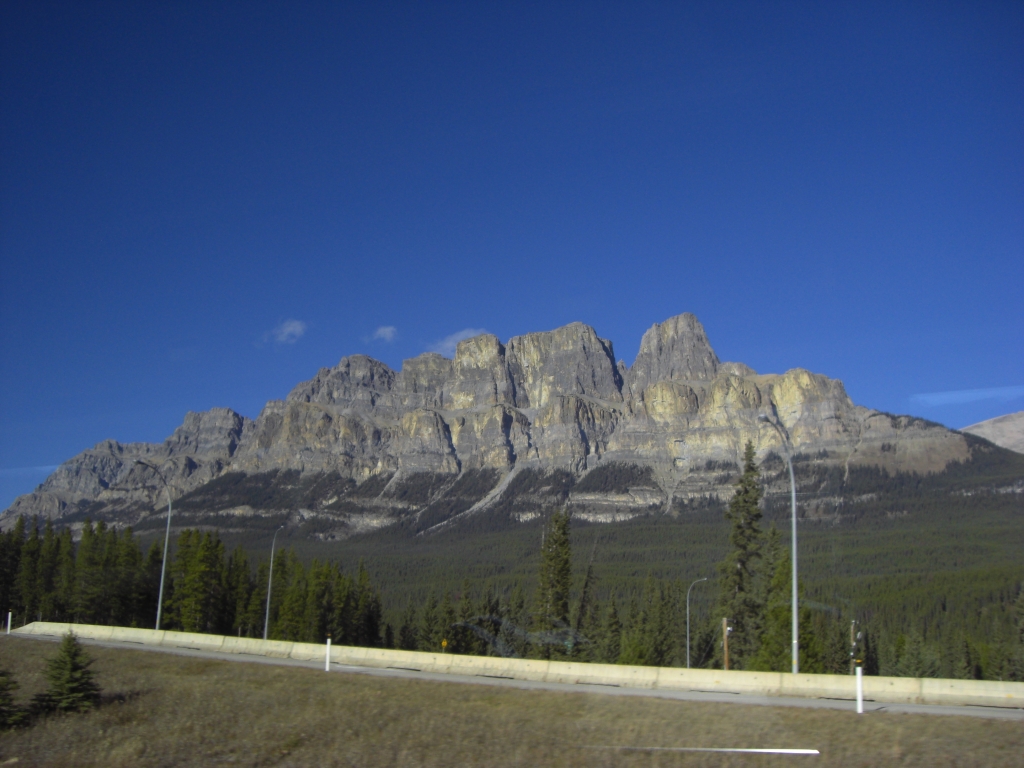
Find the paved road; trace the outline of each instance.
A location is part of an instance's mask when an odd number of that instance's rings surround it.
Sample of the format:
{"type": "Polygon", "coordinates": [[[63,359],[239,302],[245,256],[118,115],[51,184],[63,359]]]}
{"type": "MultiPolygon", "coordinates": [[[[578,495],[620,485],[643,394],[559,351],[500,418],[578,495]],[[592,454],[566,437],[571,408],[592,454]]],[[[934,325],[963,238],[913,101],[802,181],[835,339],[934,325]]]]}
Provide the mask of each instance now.
{"type": "MultiPolygon", "coordinates": [[[[622,696],[638,696],[697,702],[717,702],[764,706],[846,710],[854,714],[855,704],[853,700],[831,699],[808,699],[693,690],[680,691],[587,684],[547,683],[486,676],[475,676],[422,672],[408,669],[390,668],[382,669],[331,663],[331,671],[380,677],[420,679],[440,682],[495,686],[520,689],[622,696]]],[[[949,715],[1024,721],[1024,708],[980,706],[950,706],[882,703],[865,700],[864,705],[865,713],[949,715]]],[[[305,661],[249,655],[143,645],[139,643],[88,640],[81,638],[83,644],[105,647],[160,652],[189,657],[239,662],[324,669],[323,661],[305,661]]],[[[17,635],[23,638],[57,642],[61,639],[49,636],[17,635]]]]}

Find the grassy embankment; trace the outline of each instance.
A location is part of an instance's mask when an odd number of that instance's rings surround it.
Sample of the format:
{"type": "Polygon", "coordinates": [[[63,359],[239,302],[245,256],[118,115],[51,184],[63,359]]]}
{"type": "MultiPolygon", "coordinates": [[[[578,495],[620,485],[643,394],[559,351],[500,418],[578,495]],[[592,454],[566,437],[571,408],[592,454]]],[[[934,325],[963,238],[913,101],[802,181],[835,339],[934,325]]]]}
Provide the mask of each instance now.
{"type": "MultiPolygon", "coordinates": [[[[249,765],[436,766],[619,766],[776,765],[911,766],[1018,765],[1024,746],[1024,733],[1019,722],[930,715],[856,714],[841,711],[694,703],[587,693],[559,693],[322,672],[313,669],[197,659],[155,652],[89,647],[105,695],[102,707],[91,713],[43,719],[28,728],[0,734],[0,764],[142,766],[240,764],[249,765]],[[643,747],[774,747],[819,749],[820,756],[784,757],[591,749],[599,745],[643,747]]],[[[43,663],[57,651],[55,643],[0,636],[0,664],[13,671],[21,687],[18,698],[23,702],[43,687],[43,663]]]]}

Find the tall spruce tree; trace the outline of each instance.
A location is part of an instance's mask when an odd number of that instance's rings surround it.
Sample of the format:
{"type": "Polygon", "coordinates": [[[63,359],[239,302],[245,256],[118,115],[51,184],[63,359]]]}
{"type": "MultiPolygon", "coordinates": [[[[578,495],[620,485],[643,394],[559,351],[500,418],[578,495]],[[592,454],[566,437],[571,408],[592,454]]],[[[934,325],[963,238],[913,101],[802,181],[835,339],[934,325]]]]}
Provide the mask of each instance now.
{"type": "MultiPolygon", "coordinates": [[[[792,667],[792,629],[791,560],[788,552],[780,551],[775,559],[776,565],[766,596],[764,616],[761,620],[759,646],[756,652],[747,662],[747,668],[759,671],[789,672],[792,667]]],[[[821,643],[812,630],[813,623],[810,611],[806,606],[799,606],[799,619],[800,670],[810,673],[824,672],[821,643]]],[[[833,669],[828,671],[841,673],[843,669],[833,669]]],[[[730,639],[730,653],[732,648],[732,639],[730,639]]]]}
{"type": "Polygon", "coordinates": [[[62,621],[72,621],[75,599],[75,588],[77,581],[76,573],[77,553],[70,528],[65,528],[58,538],[58,549],[57,570],[55,580],[54,609],[53,620],[62,621]]]}
{"type": "MultiPolygon", "coordinates": [[[[534,628],[540,632],[569,629],[569,604],[571,577],[570,513],[560,509],[551,515],[544,530],[538,584],[534,614],[534,628]]],[[[554,650],[548,645],[548,651],[554,650]]]]}
{"type": "Polygon", "coordinates": [[[731,524],[729,539],[731,549],[723,562],[718,565],[720,594],[719,605],[720,615],[728,618],[733,631],[729,638],[730,666],[740,669],[758,650],[763,604],[759,597],[758,566],[761,559],[763,534],[760,528],[762,491],[752,442],[748,442],[745,447],[743,472],[737,483],[735,493],[724,516],[731,524]]]}
{"type": "Polygon", "coordinates": [[[612,595],[608,609],[606,613],[602,631],[601,643],[598,651],[597,660],[604,663],[614,664],[620,662],[622,627],[614,595],[612,595]]]}
{"type": "Polygon", "coordinates": [[[43,620],[54,620],[56,613],[57,579],[60,549],[60,541],[54,529],[51,520],[46,520],[39,559],[39,585],[41,593],[39,608],[39,614],[43,620]]]}
{"type": "Polygon", "coordinates": [[[38,518],[34,518],[29,534],[22,546],[17,579],[17,587],[20,605],[27,623],[38,619],[41,596],[41,587],[39,575],[39,562],[42,545],[38,522],[38,518]]]}
{"type": "Polygon", "coordinates": [[[413,651],[418,649],[419,645],[419,631],[417,625],[417,613],[416,608],[411,599],[403,616],[398,635],[398,647],[402,650],[408,650],[413,651]]]}
{"type": "Polygon", "coordinates": [[[25,537],[25,519],[23,515],[18,517],[13,527],[5,533],[0,536],[0,610],[5,621],[8,612],[12,612],[16,615],[20,615],[22,610],[20,595],[17,586],[17,578],[19,573],[21,555],[25,537]]]}
{"type": "Polygon", "coordinates": [[[106,526],[102,521],[95,526],[87,519],[81,533],[81,537],[76,554],[73,616],[76,623],[94,624],[105,621],[108,607],[107,596],[107,574],[104,568],[104,559],[106,540],[106,526]]]}

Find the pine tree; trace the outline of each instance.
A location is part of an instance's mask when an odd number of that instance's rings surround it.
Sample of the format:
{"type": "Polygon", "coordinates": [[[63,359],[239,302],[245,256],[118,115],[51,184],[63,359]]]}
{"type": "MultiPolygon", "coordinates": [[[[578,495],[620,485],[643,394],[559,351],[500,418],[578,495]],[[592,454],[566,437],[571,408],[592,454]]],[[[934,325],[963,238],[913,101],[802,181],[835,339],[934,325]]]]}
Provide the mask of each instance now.
{"type": "Polygon", "coordinates": [[[355,593],[351,578],[341,573],[338,567],[334,566],[331,573],[329,630],[337,643],[342,644],[353,644],[356,606],[355,593]]]}
{"type": "MultiPolygon", "coordinates": [[[[783,552],[777,559],[777,565],[766,596],[766,602],[757,651],[747,662],[750,670],[787,672],[792,670],[792,621],[791,560],[788,552],[783,552]]],[[[800,670],[811,673],[823,671],[820,645],[811,628],[812,618],[809,609],[799,605],[800,670]]],[[[733,641],[730,637],[730,656],[732,652],[733,641]]]]}
{"type": "Polygon", "coordinates": [[[525,594],[520,582],[516,581],[501,615],[503,619],[499,636],[502,646],[508,654],[520,658],[526,657],[530,651],[530,646],[527,630],[529,623],[525,594]]]}
{"type": "Polygon", "coordinates": [[[1024,588],[1022,588],[1014,604],[1013,614],[1016,627],[1016,642],[1012,644],[1013,648],[1007,676],[1010,681],[1024,682],[1024,588]]]}
{"type": "Polygon", "coordinates": [[[939,661],[936,655],[926,646],[922,637],[914,632],[904,637],[897,659],[895,672],[897,676],[920,678],[929,678],[938,677],[939,661]]]}
{"type": "Polygon", "coordinates": [[[94,674],[89,668],[92,662],[73,633],[69,632],[63,639],[56,657],[49,661],[45,675],[49,685],[47,691],[36,696],[34,700],[36,708],[42,711],[73,712],[86,710],[98,705],[100,697],[100,689],[94,678],[94,674]]]}
{"type": "Polygon", "coordinates": [[[21,553],[25,538],[25,519],[22,514],[17,520],[13,528],[0,536],[0,611],[5,621],[9,612],[19,615],[22,609],[17,583],[20,566],[21,553]]]}
{"type": "MultiPolygon", "coordinates": [[[[569,618],[569,602],[571,579],[570,515],[567,511],[556,511],[551,516],[544,530],[539,575],[534,614],[534,627],[537,632],[565,631],[570,629],[569,618]]],[[[543,658],[563,655],[564,651],[549,642],[536,649],[543,658]]]]}
{"type": "Polygon", "coordinates": [[[142,556],[131,528],[126,527],[119,538],[112,532],[112,545],[108,559],[113,562],[113,571],[108,575],[114,582],[111,591],[112,602],[111,611],[111,619],[114,624],[124,626],[137,625],[137,582],[141,575],[142,556]]]}
{"type": "Polygon", "coordinates": [[[269,565],[266,561],[258,564],[256,576],[253,583],[254,587],[250,594],[250,598],[246,609],[244,621],[240,624],[247,629],[242,633],[251,637],[263,637],[267,595],[267,587],[269,575],[269,565]]]}
{"type": "Polygon", "coordinates": [[[134,600],[136,620],[138,626],[145,628],[151,628],[155,626],[161,573],[163,562],[162,542],[156,539],[150,546],[135,583],[135,595],[134,600]]]}
{"type": "Polygon", "coordinates": [[[456,620],[456,616],[451,594],[450,592],[445,592],[438,611],[439,618],[438,623],[442,641],[438,643],[438,649],[445,648],[446,652],[452,652],[453,634],[453,626],[456,620]],[[444,645],[444,641],[447,641],[447,645],[444,645]]]}
{"type": "MultiPolygon", "coordinates": [[[[363,647],[379,647],[381,643],[381,634],[383,626],[383,613],[380,600],[370,581],[369,575],[365,568],[364,563],[360,560],[355,587],[355,600],[356,608],[354,644],[363,647]]],[[[455,621],[453,615],[448,621],[449,625],[455,621]]]]}
{"type": "Polygon", "coordinates": [[[621,652],[621,642],[622,628],[615,599],[613,594],[606,615],[602,632],[602,642],[599,652],[598,660],[605,663],[619,663],[621,652]]]}
{"type": "Polygon", "coordinates": [[[475,615],[469,580],[465,579],[463,583],[461,592],[456,610],[456,620],[451,632],[449,652],[463,654],[479,654],[483,649],[477,634],[470,626],[475,615]]]}
{"type": "Polygon", "coordinates": [[[177,620],[185,632],[211,632],[216,625],[222,597],[223,546],[216,534],[206,533],[201,535],[196,530],[185,545],[179,542],[180,574],[175,584],[174,600],[177,620]]]}
{"type": "Polygon", "coordinates": [[[960,679],[977,680],[982,679],[981,668],[977,655],[967,637],[963,636],[958,645],[953,671],[954,678],[960,679]]]}
{"type": "Polygon", "coordinates": [[[77,550],[74,572],[75,576],[73,614],[75,623],[93,624],[103,620],[106,607],[106,574],[104,570],[104,555],[103,551],[106,527],[102,521],[94,527],[90,520],[86,520],[82,529],[82,533],[77,550]]]}
{"type": "Polygon", "coordinates": [[[420,630],[418,634],[418,650],[435,653],[441,652],[441,640],[445,637],[443,629],[440,624],[440,617],[438,613],[438,603],[436,597],[431,593],[425,602],[421,620],[420,630]]]}
{"type": "Polygon", "coordinates": [[[24,719],[24,710],[14,702],[14,691],[18,688],[18,684],[8,670],[0,668],[0,730],[5,730],[19,725],[24,719]]]}
{"type": "Polygon", "coordinates": [[[279,588],[283,593],[277,618],[273,625],[273,636],[280,639],[298,641],[304,640],[304,622],[306,615],[306,604],[308,593],[308,583],[306,571],[301,562],[296,560],[288,566],[288,581],[281,580],[279,588]]]}
{"type": "Polygon", "coordinates": [[[307,591],[305,603],[304,632],[305,641],[318,643],[325,641],[329,628],[333,602],[333,593],[332,586],[335,581],[335,569],[314,559],[307,573],[307,591]]]}
{"type": "Polygon", "coordinates": [[[402,650],[408,650],[413,651],[418,649],[418,634],[416,609],[411,599],[403,616],[398,635],[398,647],[402,650]]]}
{"type": "Polygon", "coordinates": [[[17,589],[21,609],[24,613],[26,623],[33,621],[38,618],[41,596],[41,586],[39,576],[39,562],[42,544],[38,522],[38,518],[34,518],[32,526],[28,536],[22,545],[17,580],[17,589]]]}
{"type": "Polygon", "coordinates": [[[760,561],[763,535],[759,526],[762,516],[759,506],[762,496],[753,445],[748,441],[744,454],[744,469],[725,515],[731,526],[729,539],[731,550],[724,561],[718,565],[720,590],[719,610],[722,616],[728,617],[733,630],[729,642],[731,667],[742,669],[746,660],[752,658],[758,649],[763,605],[758,598],[758,582],[757,567],[760,561]]]}
{"type": "Polygon", "coordinates": [[[39,560],[39,580],[40,596],[39,613],[42,620],[54,621],[57,611],[57,585],[60,549],[60,540],[55,531],[51,521],[47,520],[45,524],[39,560]]]}
{"type": "Polygon", "coordinates": [[[58,557],[54,601],[54,615],[52,620],[63,621],[71,621],[74,615],[77,553],[70,528],[65,528],[58,538],[58,557]]]}
{"type": "Polygon", "coordinates": [[[251,630],[247,625],[247,610],[253,589],[252,575],[247,554],[239,545],[229,559],[227,565],[225,606],[230,615],[224,618],[229,633],[248,636],[251,630]]]}

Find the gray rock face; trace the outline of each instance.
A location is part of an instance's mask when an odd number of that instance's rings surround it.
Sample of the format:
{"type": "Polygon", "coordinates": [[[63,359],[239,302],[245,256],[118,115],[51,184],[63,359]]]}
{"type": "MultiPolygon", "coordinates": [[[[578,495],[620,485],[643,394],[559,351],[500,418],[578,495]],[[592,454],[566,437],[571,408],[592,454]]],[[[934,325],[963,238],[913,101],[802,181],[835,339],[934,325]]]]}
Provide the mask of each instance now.
{"type": "Polygon", "coordinates": [[[508,346],[508,364],[515,386],[515,404],[520,408],[541,408],[557,397],[567,395],[585,395],[592,398],[616,402],[623,402],[621,376],[615,362],[611,343],[598,337],[594,329],[581,323],[574,323],[550,332],[529,334],[512,338],[508,346]]]}
{"type": "Polygon", "coordinates": [[[228,409],[216,408],[204,413],[187,412],[183,424],[162,444],[133,443],[123,444],[113,440],[106,440],[72,458],[58,467],[35,492],[18,498],[4,514],[4,520],[13,519],[20,514],[57,518],[84,502],[105,502],[121,508],[150,508],[164,496],[164,481],[174,498],[202,485],[222,473],[235,455],[239,446],[248,442],[254,431],[254,422],[228,409]],[[135,463],[140,460],[159,467],[162,479],[150,468],[135,463]]]}
{"type": "Polygon", "coordinates": [[[1024,453],[1024,410],[987,420],[964,428],[962,431],[984,438],[1001,447],[1020,453],[1024,453]]]}
{"type": "Polygon", "coordinates": [[[363,355],[344,357],[333,369],[321,369],[313,380],[297,385],[288,396],[288,401],[333,405],[370,411],[378,407],[394,407],[392,392],[397,374],[385,364],[363,355]]]}
{"type": "MultiPolygon", "coordinates": [[[[336,510],[358,531],[393,522],[396,509],[420,513],[458,483],[458,499],[475,499],[491,487],[559,499],[591,519],[615,519],[684,497],[718,495],[725,487],[714,468],[739,463],[744,444],[751,440],[760,456],[783,451],[782,437],[758,416],[775,418],[798,452],[820,455],[841,466],[878,465],[892,471],[934,472],[968,456],[967,440],[958,433],[909,417],[895,417],[853,405],[841,382],[800,369],[762,376],[741,363],[720,363],[696,317],[686,313],[649,328],[632,368],[616,362],[612,345],[584,323],[514,337],[505,345],[491,334],[461,341],[453,361],[431,352],[405,361],[399,373],[365,355],[351,355],[295,387],[285,400],[270,400],[254,422],[227,409],[187,414],[182,425],[162,444],[103,442],[62,464],[36,492],[20,497],[0,520],[3,525],[19,514],[59,517],[104,511],[108,517],[133,523],[161,510],[162,485],[154,470],[134,463],[138,458],[160,467],[174,498],[183,497],[198,510],[216,495],[206,484],[223,476],[276,477],[289,510],[306,503],[336,510]],[[600,492],[589,492],[574,501],[563,487],[568,477],[584,477],[610,466],[642,466],[643,487],[618,489],[602,502],[600,492]],[[324,496],[293,490],[318,477],[330,478],[324,496]],[[358,487],[359,502],[345,501],[347,489],[358,487]],[[379,512],[386,499],[392,512],[379,512]],[[545,472],[561,480],[544,481],[545,472]]],[[[471,503],[474,510],[494,501],[489,495],[471,503]]]]}
{"type": "Polygon", "coordinates": [[[487,334],[461,341],[457,346],[453,369],[453,377],[449,388],[450,394],[446,401],[446,407],[450,410],[462,410],[502,404],[515,405],[514,388],[505,359],[505,348],[495,336],[487,334]]]}
{"type": "Polygon", "coordinates": [[[652,326],[643,336],[638,354],[630,372],[630,385],[634,395],[641,393],[651,384],[661,381],[682,380],[710,381],[716,377],[719,361],[710,345],[703,327],[694,315],[686,313],[652,326]]]}
{"type": "Polygon", "coordinates": [[[405,360],[400,373],[396,378],[396,388],[402,408],[426,408],[441,409],[445,407],[445,390],[454,374],[453,361],[435,353],[426,353],[415,358],[405,360]]]}

